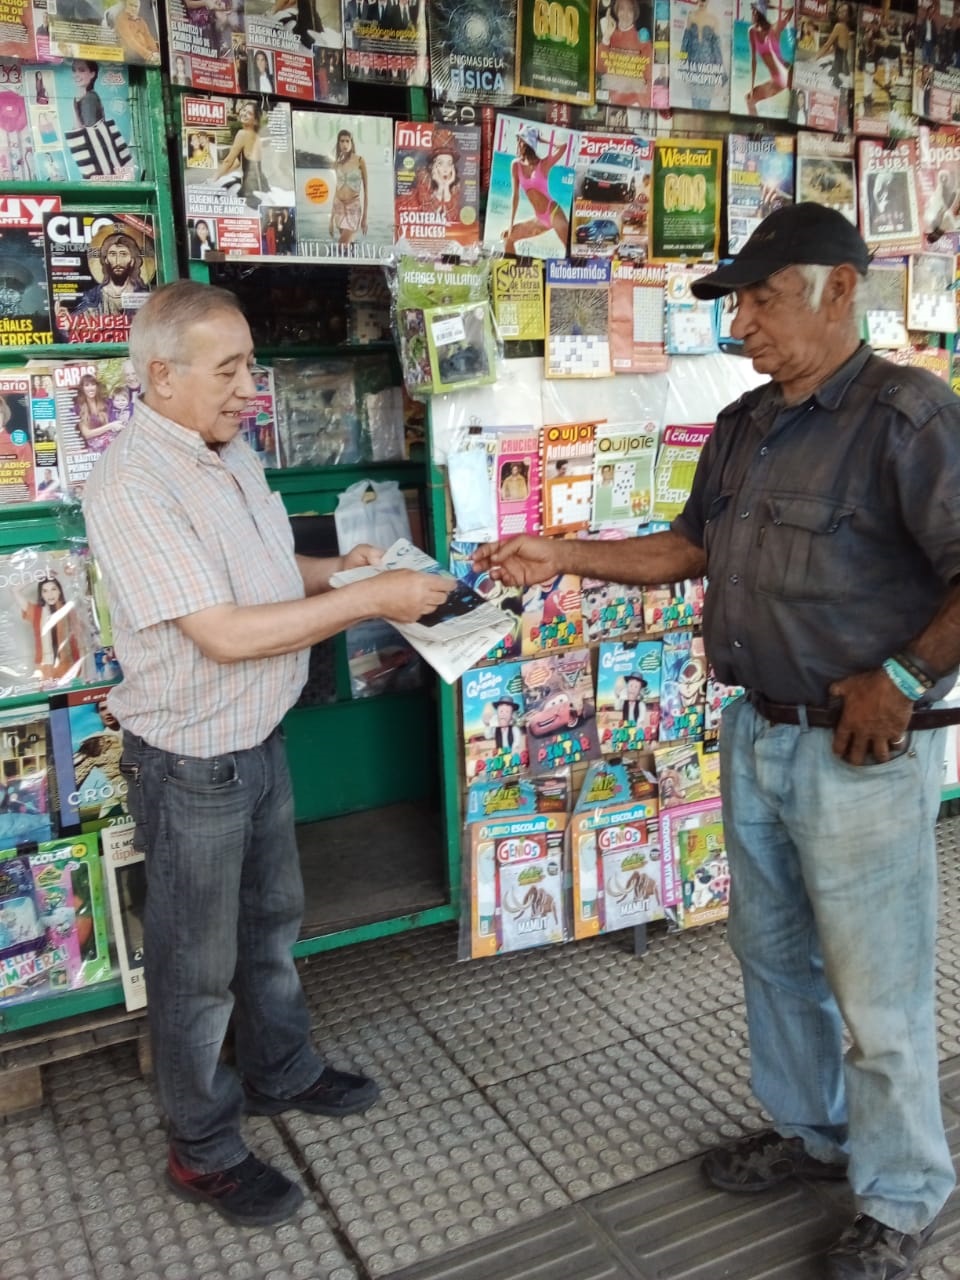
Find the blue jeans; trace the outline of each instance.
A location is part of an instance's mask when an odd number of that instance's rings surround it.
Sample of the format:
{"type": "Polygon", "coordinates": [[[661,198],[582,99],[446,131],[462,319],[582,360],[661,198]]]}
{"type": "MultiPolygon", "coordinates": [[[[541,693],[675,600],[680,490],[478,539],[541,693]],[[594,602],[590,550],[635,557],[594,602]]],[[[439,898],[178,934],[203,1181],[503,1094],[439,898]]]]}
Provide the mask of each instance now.
{"type": "Polygon", "coordinates": [[[324,1066],[309,1043],[310,1017],[291,952],[302,920],[303,889],[294,831],[292,789],[279,730],[258,747],[208,759],[181,756],[152,747],[140,738],[125,732],[121,768],[128,780],[128,804],[136,825],[135,845],[145,850],[147,893],[144,929],[145,973],[156,1088],[169,1125],[171,1145],[182,1165],[202,1173],[230,1167],[242,1161],[248,1152],[240,1132],[243,1097],[238,1075],[221,1061],[221,1046],[232,1014],[238,1072],[260,1091],[278,1097],[291,1096],[310,1086],[324,1066]]]}
{"type": "Polygon", "coordinates": [[[768,724],[743,698],[725,709],[721,738],[724,824],[732,882],[728,937],[743,970],[750,1040],[752,1088],[783,1136],[800,1136],[813,1157],[832,1161],[849,1154],[849,1178],[859,1210],[902,1232],[916,1233],[937,1215],[956,1181],[940,1113],[935,1005],[935,950],[937,887],[935,832],[944,746],[944,731],[914,732],[905,753],[886,763],[855,768],[832,754],[830,730],[768,724]],[[853,1043],[844,1056],[842,1039],[844,1023],[853,1043]]]}

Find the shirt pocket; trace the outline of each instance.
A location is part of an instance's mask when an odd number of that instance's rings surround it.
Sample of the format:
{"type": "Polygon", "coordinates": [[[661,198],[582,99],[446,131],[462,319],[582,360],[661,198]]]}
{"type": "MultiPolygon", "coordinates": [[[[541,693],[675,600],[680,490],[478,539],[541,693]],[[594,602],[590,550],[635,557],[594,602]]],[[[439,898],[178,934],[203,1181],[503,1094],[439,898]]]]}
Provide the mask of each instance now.
{"type": "Polygon", "coordinates": [[[846,549],[855,509],[832,498],[810,495],[769,497],[765,500],[762,523],[758,535],[758,564],[756,586],[759,592],[786,600],[826,603],[839,601],[848,594],[852,560],[846,549]]]}

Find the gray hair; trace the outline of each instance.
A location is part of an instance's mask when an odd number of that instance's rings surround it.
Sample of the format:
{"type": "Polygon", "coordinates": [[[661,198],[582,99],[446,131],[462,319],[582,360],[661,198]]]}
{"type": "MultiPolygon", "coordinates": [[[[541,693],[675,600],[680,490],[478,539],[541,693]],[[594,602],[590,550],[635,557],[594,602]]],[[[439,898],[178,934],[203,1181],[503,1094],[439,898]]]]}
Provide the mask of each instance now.
{"type": "MultiPolygon", "coordinates": [[[[796,268],[804,282],[806,303],[810,310],[816,312],[821,308],[825,286],[833,267],[821,264],[797,264],[796,268]]],[[[866,304],[866,277],[860,276],[858,280],[854,297],[852,319],[859,326],[866,304]]]]}
{"type": "Polygon", "coordinates": [[[228,290],[189,280],[182,280],[161,287],[152,293],[142,308],[138,310],[131,325],[128,343],[130,357],[142,386],[146,389],[149,384],[149,368],[152,361],[161,360],[171,363],[189,364],[191,356],[188,339],[193,328],[211,317],[228,311],[243,314],[236,296],[228,290]]]}

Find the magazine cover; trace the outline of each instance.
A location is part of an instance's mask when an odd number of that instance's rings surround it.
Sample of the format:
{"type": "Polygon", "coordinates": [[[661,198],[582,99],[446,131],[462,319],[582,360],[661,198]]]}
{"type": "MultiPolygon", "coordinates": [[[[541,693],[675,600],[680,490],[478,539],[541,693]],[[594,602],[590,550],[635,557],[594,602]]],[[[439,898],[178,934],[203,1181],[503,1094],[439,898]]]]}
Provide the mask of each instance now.
{"type": "Polygon", "coordinates": [[[337,105],[346,105],[348,95],[343,69],[342,5],[336,0],[245,0],[243,11],[245,40],[237,61],[239,91],[337,105]]]}
{"type": "Polygon", "coordinates": [[[9,849],[19,845],[50,840],[54,832],[51,810],[49,772],[51,765],[48,750],[48,710],[45,704],[0,710],[0,836],[0,849],[9,849]]]}
{"type": "Polygon", "coordinates": [[[682,899],[682,909],[679,913],[681,926],[685,929],[727,919],[731,879],[724,841],[722,821],[713,821],[702,825],[680,829],[678,833],[679,865],[682,899]]]}
{"type": "Polygon", "coordinates": [[[206,4],[189,3],[185,0],[165,0],[170,80],[173,85],[217,93],[237,93],[241,91],[240,68],[246,69],[243,29],[243,0],[219,0],[206,4]]]}
{"type": "Polygon", "coordinates": [[[348,465],[361,461],[360,414],[356,391],[354,362],[346,359],[318,358],[277,359],[273,368],[277,406],[277,426],[279,441],[279,464],[284,468],[348,465]]]}
{"type": "Polygon", "coordinates": [[[298,254],[333,261],[381,260],[390,254],[394,238],[394,205],[393,120],[387,117],[348,115],[332,112],[293,111],[293,126],[298,254]]]}
{"type": "Polygon", "coordinates": [[[493,382],[496,377],[497,350],[492,307],[489,300],[488,263],[467,264],[436,259],[429,262],[406,256],[399,261],[397,272],[396,325],[404,383],[411,396],[419,397],[493,382]]]}
{"type": "Polygon", "coordinates": [[[451,253],[461,247],[477,245],[480,234],[478,191],[480,148],[480,130],[478,126],[451,128],[430,122],[397,121],[394,150],[395,181],[394,198],[396,240],[409,251],[424,250],[434,253],[451,253]]]}
{"type": "Polygon", "coordinates": [[[662,810],[701,800],[720,797],[720,762],[717,752],[707,752],[701,742],[672,742],[658,744],[654,749],[654,755],[659,803],[662,810]]]}
{"type": "Polygon", "coordinates": [[[665,908],[681,906],[683,900],[681,869],[680,833],[721,821],[721,804],[719,798],[711,798],[661,810],[659,815],[662,880],[662,900],[665,908]]]}
{"type": "Polygon", "coordinates": [[[602,643],[599,648],[597,682],[597,723],[601,752],[617,755],[626,752],[646,749],[658,737],[662,641],[615,641],[602,643]]]}
{"type": "Polygon", "coordinates": [[[798,202],[813,202],[833,208],[844,215],[853,225],[857,225],[857,181],[854,154],[854,140],[852,136],[838,138],[808,131],[800,131],[796,138],[796,185],[798,202]]]}
{"type": "Polygon", "coordinates": [[[612,376],[609,340],[609,308],[610,264],[608,260],[594,258],[584,262],[549,260],[546,264],[546,339],[544,373],[545,378],[571,378],[612,376]]]}
{"type": "Polygon", "coordinates": [[[787,119],[790,108],[790,89],[796,42],[794,0],[738,0],[733,28],[733,44],[730,110],[735,115],[758,116],[765,119],[787,119]]]}
{"type": "Polygon", "coordinates": [[[588,528],[591,515],[595,423],[572,423],[560,425],[545,425],[541,432],[543,534],[548,535],[570,532],[588,528]]]}
{"type": "Polygon", "coordinates": [[[133,842],[135,827],[131,822],[103,829],[101,835],[102,861],[114,941],[120,970],[126,1008],[131,1011],[145,1007],[147,1000],[144,972],[143,922],[145,906],[146,882],[143,850],[134,849],[133,842]]]}
{"type": "Polygon", "coordinates": [[[46,937],[40,914],[29,858],[15,853],[0,853],[0,960],[7,960],[23,952],[36,953],[45,945],[46,937]]]}
{"type": "Polygon", "coordinates": [[[522,588],[506,586],[501,579],[492,577],[488,572],[478,572],[472,567],[473,556],[479,544],[475,542],[452,541],[450,545],[450,572],[457,580],[465,583],[485,600],[496,604],[503,614],[509,628],[502,638],[485,656],[485,662],[498,662],[504,659],[512,659],[520,657],[522,588]]]}
{"type": "Polygon", "coordinates": [[[93,214],[78,210],[64,210],[43,215],[47,273],[54,328],[58,341],[73,343],[123,343],[127,338],[133,317],[146,300],[154,284],[157,266],[153,218],[152,214],[93,214]]]}
{"type": "Polygon", "coordinates": [[[654,495],[652,519],[668,523],[683,510],[692,488],[693,480],[702,449],[712,430],[712,424],[669,426],[664,427],[661,446],[654,474],[654,495]]]}
{"type": "Polygon", "coordinates": [[[917,173],[917,181],[924,246],[939,252],[960,252],[960,129],[952,128],[934,129],[921,125],[918,138],[919,150],[919,167],[917,173]]]}
{"type": "Polygon", "coordinates": [[[564,5],[544,6],[541,0],[517,0],[516,80],[518,93],[551,101],[591,105],[595,98],[595,40],[596,4],[591,0],[572,0],[564,5]]]}
{"type": "Polygon", "coordinates": [[[426,9],[426,0],[344,0],[345,71],[348,80],[422,87],[428,83],[429,74],[426,9]]]}
{"type": "Polygon", "coordinates": [[[722,317],[732,314],[721,299],[703,301],[693,295],[692,286],[697,278],[710,272],[713,268],[705,263],[686,264],[670,263],[666,271],[664,329],[665,350],[670,355],[695,355],[710,354],[719,350],[722,317]]]}
{"type": "Polygon", "coordinates": [[[670,109],[729,112],[731,108],[730,92],[733,19],[733,0],[670,0],[670,109]]]}
{"type": "Polygon", "coordinates": [[[160,47],[158,41],[158,20],[156,0],[85,0],[84,5],[71,0],[46,0],[46,16],[49,32],[51,54],[58,57],[154,66],[160,66],[160,47]]]}
{"type": "Polygon", "coordinates": [[[537,532],[540,527],[541,476],[540,469],[540,447],[538,431],[532,427],[497,431],[495,466],[497,537],[504,539],[520,534],[537,532]]]}
{"type": "Polygon", "coordinates": [[[274,373],[272,368],[260,368],[254,373],[255,393],[248,406],[248,410],[241,422],[241,434],[253,451],[264,468],[275,468],[280,467],[274,373]]]}
{"type": "Polygon", "coordinates": [[[129,358],[116,357],[82,362],[51,365],[49,377],[52,382],[54,395],[59,469],[64,489],[75,497],[81,496],[87,479],[96,463],[122,429],[129,424],[140,388],[135,370],[129,358]]]}
{"type": "MultiPolygon", "coordinates": [[[[285,211],[287,228],[296,227],[291,109],[287,103],[274,103],[264,106],[260,100],[185,96],[180,99],[182,122],[181,150],[185,209],[190,259],[204,260],[214,252],[228,256],[262,254],[264,234],[263,219],[270,221],[277,210],[285,211]]],[[[281,230],[279,241],[275,240],[278,253],[291,251],[281,230]]]]}
{"type": "Polygon", "coordinates": [[[520,664],[516,662],[501,662],[495,665],[477,668],[466,672],[462,679],[461,687],[466,779],[496,780],[506,776],[518,774],[527,767],[529,760],[524,722],[523,688],[520,673],[520,664]]]}
{"type": "Polygon", "coordinates": [[[647,523],[652,516],[653,476],[659,433],[657,425],[650,421],[631,425],[615,425],[601,424],[597,427],[594,460],[593,499],[591,526],[595,529],[622,529],[628,533],[635,533],[638,525],[647,523]]]}
{"type": "Polygon", "coordinates": [[[577,135],[571,130],[498,113],[496,118],[490,183],[485,214],[483,242],[488,248],[504,248],[506,253],[521,257],[566,258],[574,183],[574,168],[577,135]]]}
{"type": "Polygon", "coordinates": [[[854,106],[854,130],[856,134],[895,137],[916,132],[916,122],[912,117],[913,43],[914,15],[885,8],[877,8],[861,5],[858,9],[854,106]]]}
{"type": "Polygon", "coordinates": [[[0,195],[0,340],[5,347],[25,348],[53,343],[54,339],[46,273],[43,227],[43,214],[60,209],[58,196],[0,195]]]}
{"type": "MultiPolygon", "coordinates": [[[[643,590],[642,586],[622,584],[584,577],[581,581],[581,607],[585,643],[619,639],[643,631],[643,590]]],[[[577,536],[590,540],[621,540],[627,536],[622,530],[606,530],[595,534],[583,531],[577,536]]]]}
{"type": "Polygon", "coordinates": [[[515,259],[499,258],[493,262],[491,276],[494,314],[499,334],[504,341],[544,340],[545,302],[543,261],[537,258],[522,262],[515,259]]]}
{"type": "Polygon", "coordinates": [[[723,710],[729,704],[744,694],[744,689],[740,686],[729,685],[719,682],[711,666],[708,670],[705,697],[704,738],[704,749],[708,754],[707,759],[712,755],[717,758],[717,777],[716,788],[719,795],[719,759],[717,755],[723,710]]]}
{"type": "Polygon", "coordinates": [[[761,221],[774,211],[794,202],[794,137],[790,135],[750,135],[733,133],[728,136],[727,163],[727,216],[728,250],[730,255],[738,254],[761,221]]]}
{"type": "Polygon", "coordinates": [[[913,113],[925,119],[941,123],[951,123],[960,118],[960,68],[957,63],[955,48],[956,0],[919,0],[913,34],[914,65],[913,82],[913,113]]]}
{"type": "Polygon", "coordinates": [[[850,0],[798,0],[795,17],[797,34],[789,117],[798,127],[834,134],[848,131],[854,79],[855,36],[855,7],[850,0]]]}
{"type": "Polygon", "coordinates": [[[662,671],[660,694],[661,717],[659,734],[661,741],[686,740],[703,740],[705,690],[707,666],[704,654],[702,637],[689,631],[667,631],[663,640],[662,671]]]}
{"type": "Polygon", "coordinates": [[[30,375],[24,370],[5,370],[0,370],[0,508],[35,501],[38,497],[36,480],[31,412],[30,375]]]}
{"type": "Polygon", "coordinates": [[[48,371],[30,373],[30,414],[32,426],[35,493],[36,501],[53,501],[64,495],[63,478],[60,467],[57,433],[54,375],[58,366],[52,363],[48,371]]]}
{"type": "Polygon", "coordinates": [[[0,58],[16,59],[27,62],[35,61],[38,55],[35,27],[33,0],[11,0],[5,9],[0,27],[0,58]]]}
{"type": "Polygon", "coordinates": [[[573,227],[569,253],[575,258],[618,257],[643,261],[647,255],[653,143],[630,135],[579,133],[574,180],[573,227]]]}
{"type": "Polygon", "coordinates": [[[523,592],[521,621],[522,633],[521,653],[525,656],[536,656],[552,650],[572,650],[583,642],[583,625],[581,607],[581,585],[579,576],[561,574],[554,578],[526,587],[523,592]]]}
{"type": "Polygon", "coordinates": [[[60,833],[64,835],[97,830],[125,819],[127,812],[124,799],[128,785],[119,767],[122,750],[122,733],[119,723],[107,708],[109,685],[53,694],[50,700],[50,739],[56,773],[57,820],[60,833]]]}
{"type": "Polygon", "coordinates": [[[956,275],[956,253],[929,253],[911,255],[908,261],[907,330],[951,334],[957,332],[957,298],[954,286],[956,275]]]}
{"type": "Polygon", "coordinates": [[[668,364],[665,348],[665,292],[666,266],[613,261],[611,275],[610,302],[610,343],[612,367],[615,373],[649,373],[666,371],[668,364]]]}
{"type": "Polygon", "coordinates": [[[590,650],[580,649],[546,655],[521,664],[528,746],[531,773],[537,774],[599,756],[590,650]]]}
{"type": "Polygon", "coordinates": [[[722,140],[656,138],[654,142],[653,173],[653,203],[650,257],[657,262],[676,260],[713,262],[717,257],[720,223],[720,170],[723,148],[722,140]]]}
{"type": "Polygon", "coordinates": [[[27,547],[0,557],[0,695],[4,698],[72,684],[75,680],[96,681],[94,655],[97,644],[92,628],[92,608],[88,583],[88,557],[85,552],[46,548],[27,547]]]}
{"type": "Polygon", "coordinates": [[[456,102],[461,100],[507,105],[515,96],[515,56],[517,11],[516,0],[509,0],[493,5],[486,0],[431,0],[429,19],[430,59],[430,91],[434,102],[456,102]]]}
{"type": "Polygon", "coordinates": [[[575,811],[570,823],[575,937],[579,939],[662,919],[660,855],[655,806],[649,802],[628,800],[598,804],[584,811],[575,811]]]}
{"type": "Polygon", "coordinates": [[[654,64],[653,60],[654,10],[653,0],[600,0],[596,29],[596,102],[650,109],[653,101],[654,64]]]}
{"type": "Polygon", "coordinates": [[[675,629],[699,625],[702,620],[704,597],[703,580],[698,578],[672,583],[645,586],[643,590],[643,630],[652,635],[675,629]]]}
{"type": "Polygon", "coordinates": [[[860,230],[870,249],[884,255],[906,254],[921,251],[922,239],[917,194],[918,146],[915,138],[899,138],[888,145],[880,141],[861,139],[858,144],[860,230]]]}

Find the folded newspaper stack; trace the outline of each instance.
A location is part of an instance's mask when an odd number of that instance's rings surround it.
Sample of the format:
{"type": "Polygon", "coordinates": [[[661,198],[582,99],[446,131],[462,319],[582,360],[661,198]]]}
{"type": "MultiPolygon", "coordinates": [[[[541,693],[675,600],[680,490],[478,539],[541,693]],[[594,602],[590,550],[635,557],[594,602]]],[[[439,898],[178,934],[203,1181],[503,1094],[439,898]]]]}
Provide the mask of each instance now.
{"type": "Polygon", "coordinates": [[[455,578],[434,559],[405,539],[399,539],[388,548],[379,564],[360,567],[335,573],[329,581],[334,588],[362,580],[384,571],[410,569],[450,577],[451,589],[446,602],[414,623],[392,623],[395,628],[447,683],[453,683],[467,670],[475,665],[511,631],[512,620],[498,605],[484,600],[476,591],[455,578]]]}

